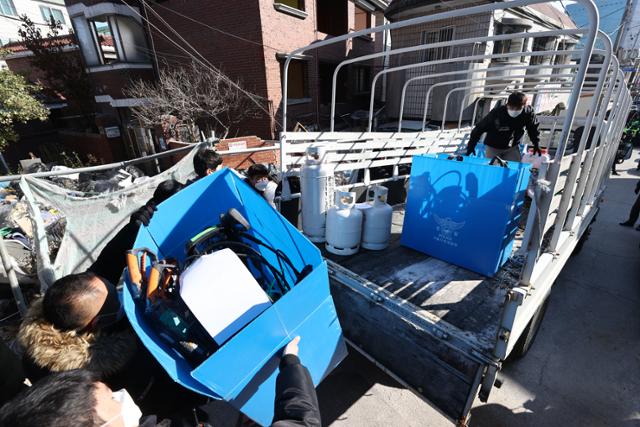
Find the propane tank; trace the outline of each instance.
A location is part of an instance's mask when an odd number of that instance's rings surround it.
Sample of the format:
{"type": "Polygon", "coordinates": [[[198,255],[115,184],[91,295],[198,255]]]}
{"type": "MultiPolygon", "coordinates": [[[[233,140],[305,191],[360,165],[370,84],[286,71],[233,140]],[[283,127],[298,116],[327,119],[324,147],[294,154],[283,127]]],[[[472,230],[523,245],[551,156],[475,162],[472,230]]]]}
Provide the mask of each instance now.
{"type": "Polygon", "coordinates": [[[318,146],[309,146],[306,151],[306,156],[305,163],[301,169],[301,193],[302,215],[302,229],[304,234],[313,242],[325,242],[326,213],[332,204],[332,199],[334,188],[334,179],[333,170],[330,165],[324,164],[325,148],[318,146]]]}
{"type": "Polygon", "coordinates": [[[387,202],[388,188],[381,186],[376,186],[368,193],[373,195],[372,200],[367,203],[368,206],[362,210],[364,216],[364,220],[362,240],[362,247],[371,250],[383,250],[388,246],[391,234],[393,208],[387,202]]]}
{"type": "Polygon", "coordinates": [[[353,255],[359,251],[360,243],[362,232],[363,215],[355,206],[356,194],[352,192],[336,192],[336,206],[330,208],[327,215],[326,232],[326,250],[337,255],[353,255]]]}

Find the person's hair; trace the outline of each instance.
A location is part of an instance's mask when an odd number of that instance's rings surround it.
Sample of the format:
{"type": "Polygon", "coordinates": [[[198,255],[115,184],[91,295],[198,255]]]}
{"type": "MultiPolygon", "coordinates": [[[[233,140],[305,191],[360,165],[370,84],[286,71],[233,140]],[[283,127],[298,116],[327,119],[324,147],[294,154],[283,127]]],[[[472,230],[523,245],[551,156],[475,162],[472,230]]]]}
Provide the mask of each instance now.
{"type": "Polygon", "coordinates": [[[516,106],[518,107],[523,105],[527,96],[525,93],[518,91],[511,93],[506,104],[512,106],[516,106]]]}
{"type": "Polygon", "coordinates": [[[193,164],[196,174],[200,177],[206,176],[208,169],[214,170],[222,164],[222,159],[220,155],[214,150],[209,148],[201,148],[195,155],[193,159],[193,164]]]}
{"type": "Polygon", "coordinates": [[[160,183],[154,192],[153,196],[153,200],[155,204],[159,204],[166,200],[173,195],[182,189],[183,185],[179,182],[173,179],[169,179],[160,183]]]}
{"type": "Polygon", "coordinates": [[[269,169],[263,164],[253,164],[248,168],[247,173],[247,177],[250,178],[269,176],[269,169]]]}
{"type": "Polygon", "coordinates": [[[96,409],[96,402],[95,392],[98,380],[95,374],[86,370],[73,370],[64,372],[51,374],[19,394],[0,409],[0,427],[66,427],[70,426],[79,427],[96,427],[101,425],[106,421],[99,418],[96,409]]]}
{"type": "Polygon", "coordinates": [[[78,330],[85,326],[88,314],[77,301],[82,296],[95,293],[96,290],[91,282],[99,277],[90,271],[77,274],[70,274],[55,281],[46,291],[43,300],[43,310],[45,319],[58,329],[63,330],[78,330]]]}

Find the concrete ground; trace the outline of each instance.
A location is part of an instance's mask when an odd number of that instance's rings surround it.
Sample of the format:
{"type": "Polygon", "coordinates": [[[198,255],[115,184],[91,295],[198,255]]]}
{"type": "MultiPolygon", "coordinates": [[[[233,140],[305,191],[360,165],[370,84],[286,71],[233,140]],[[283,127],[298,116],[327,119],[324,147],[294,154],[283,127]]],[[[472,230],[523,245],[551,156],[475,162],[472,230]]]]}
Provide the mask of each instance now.
{"type": "MultiPolygon", "coordinates": [[[[507,363],[501,373],[504,383],[501,389],[494,389],[487,403],[476,401],[472,411],[471,426],[640,426],[640,231],[619,226],[618,222],[625,220],[635,197],[633,190],[640,174],[636,169],[639,154],[636,150],[632,159],[619,166],[620,175],[610,180],[598,218],[591,235],[581,253],[571,258],[554,287],[548,309],[533,347],[522,360],[507,363]]],[[[321,385],[318,391],[324,424],[337,427],[410,426],[450,426],[450,422],[421,400],[398,384],[365,359],[353,352],[321,385]]]]}

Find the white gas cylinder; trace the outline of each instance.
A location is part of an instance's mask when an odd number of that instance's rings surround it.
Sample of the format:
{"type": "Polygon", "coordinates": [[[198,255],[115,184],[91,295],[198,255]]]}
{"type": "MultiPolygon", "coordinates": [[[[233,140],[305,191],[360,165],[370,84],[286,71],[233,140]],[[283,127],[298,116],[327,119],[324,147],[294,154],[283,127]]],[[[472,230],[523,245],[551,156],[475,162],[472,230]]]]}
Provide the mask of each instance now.
{"type": "Polygon", "coordinates": [[[334,179],[333,170],[330,165],[324,163],[325,151],[323,147],[317,146],[309,146],[307,149],[305,163],[301,169],[301,194],[302,216],[302,229],[304,234],[313,242],[325,242],[326,213],[333,203],[332,197],[334,190],[334,179]]]}
{"type": "Polygon", "coordinates": [[[356,193],[351,192],[336,192],[336,206],[330,208],[327,215],[326,232],[326,250],[337,255],[353,255],[359,251],[362,232],[363,216],[362,212],[355,208],[356,193]]]}
{"type": "Polygon", "coordinates": [[[376,186],[368,193],[372,194],[371,200],[367,202],[367,207],[362,210],[364,217],[362,240],[361,246],[366,249],[373,250],[383,250],[388,246],[391,234],[393,208],[387,202],[388,188],[381,186],[376,186]]]}

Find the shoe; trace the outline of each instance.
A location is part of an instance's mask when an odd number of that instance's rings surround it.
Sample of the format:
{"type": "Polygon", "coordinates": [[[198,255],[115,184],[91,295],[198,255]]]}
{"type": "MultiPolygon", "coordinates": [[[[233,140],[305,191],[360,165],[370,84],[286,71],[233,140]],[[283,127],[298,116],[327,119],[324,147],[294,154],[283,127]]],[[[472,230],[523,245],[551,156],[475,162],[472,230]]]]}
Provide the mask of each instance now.
{"type": "Polygon", "coordinates": [[[618,224],[625,227],[633,227],[635,223],[627,221],[626,222],[622,222],[618,224]]]}
{"type": "Polygon", "coordinates": [[[640,225],[635,228],[637,229],[635,230],[640,231],[640,225]]]}
{"type": "Polygon", "coordinates": [[[619,176],[619,173],[617,172],[612,172],[612,175],[617,176],[619,176]]]}

